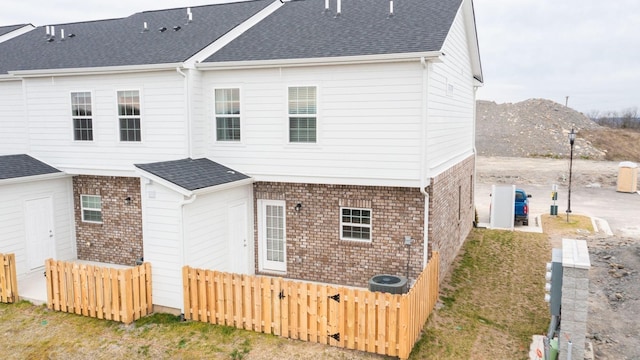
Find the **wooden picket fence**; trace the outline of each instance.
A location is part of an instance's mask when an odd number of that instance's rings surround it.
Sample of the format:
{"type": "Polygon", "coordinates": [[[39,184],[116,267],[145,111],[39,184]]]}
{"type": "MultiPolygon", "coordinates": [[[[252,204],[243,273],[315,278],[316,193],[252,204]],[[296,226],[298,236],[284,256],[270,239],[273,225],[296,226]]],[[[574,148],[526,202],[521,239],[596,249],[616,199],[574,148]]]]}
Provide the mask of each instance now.
{"type": "Polygon", "coordinates": [[[288,280],[280,278],[233,274],[187,267],[183,267],[183,288],[185,315],[186,319],[224,325],[306,341],[392,356],[407,359],[436,303],[439,289],[438,273],[439,269],[439,254],[436,251],[408,294],[393,294],[330,285],[288,280]]]}
{"type": "Polygon", "coordinates": [[[151,267],[149,263],[127,269],[118,269],[71,262],[57,261],[49,258],[46,262],[47,302],[48,308],[57,311],[72,313],[85,316],[121,322],[128,324],[152,312],[151,271],[151,267]]]}
{"type": "Polygon", "coordinates": [[[0,302],[5,303],[15,303],[18,299],[18,291],[16,267],[15,254],[4,254],[0,253],[0,302]]]}

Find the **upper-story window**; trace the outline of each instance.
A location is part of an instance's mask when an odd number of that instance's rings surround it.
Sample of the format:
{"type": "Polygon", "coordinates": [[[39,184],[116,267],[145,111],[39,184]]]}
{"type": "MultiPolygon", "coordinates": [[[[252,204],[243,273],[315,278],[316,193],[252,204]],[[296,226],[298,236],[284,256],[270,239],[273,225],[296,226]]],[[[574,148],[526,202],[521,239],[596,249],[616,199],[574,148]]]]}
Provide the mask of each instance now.
{"type": "Polygon", "coordinates": [[[294,143],[315,143],[317,139],[317,94],[316,87],[311,86],[309,87],[290,87],[288,90],[288,105],[289,127],[289,142],[294,143]]]}
{"type": "Polygon", "coordinates": [[[215,106],[216,128],[216,137],[218,141],[240,141],[241,134],[240,125],[240,105],[239,88],[230,88],[228,89],[215,89],[215,106]]]}
{"type": "Polygon", "coordinates": [[[71,92],[71,107],[73,126],[73,132],[74,140],[79,141],[93,141],[92,111],[91,92],[71,92]]]}
{"type": "Polygon", "coordinates": [[[126,91],[118,91],[117,95],[118,99],[118,115],[120,135],[120,141],[135,142],[141,141],[141,130],[140,107],[140,100],[139,91],[135,90],[130,90],[126,91]]]}

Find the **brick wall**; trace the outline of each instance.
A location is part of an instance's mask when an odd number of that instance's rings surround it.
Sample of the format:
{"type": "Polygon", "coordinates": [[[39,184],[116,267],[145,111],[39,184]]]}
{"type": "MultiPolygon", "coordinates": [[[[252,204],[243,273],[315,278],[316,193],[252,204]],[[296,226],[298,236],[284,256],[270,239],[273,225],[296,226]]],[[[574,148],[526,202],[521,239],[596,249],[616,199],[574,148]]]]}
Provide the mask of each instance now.
{"type": "MultiPolygon", "coordinates": [[[[258,182],[254,184],[254,194],[256,214],[255,235],[256,249],[260,249],[258,244],[257,203],[259,199],[286,200],[287,277],[322,282],[354,286],[367,287],[369,279],[374,275],[383,273],[406,276],[407,263],[409,256],[408,247],[403,244],[405,235],[411,236],[415,241],[410,247],[410,278],[414,279],[422,271],[423,249],[424,197],[417,188],[372,187],[258,182]],[[340,206],[367,208],[372,209],[372,239],[370,243],[340,240],[340,206]],[[294,208],[299,203],[303,204],[301,211],[296,212],[294,208]]],[[[256,251],[256,272],[259,273],[257,255],[260,251],[256,251]]]]}
{"type": "Polygon", "coordinates": [[[475,215],[473,187],[474,181],[473,177],[475,166],[475,159],[473,155],[433,178],[431,182],[429,192],[430,196],[429,229],[429,251],[438,251],[440,255],[440,279],[443,279],[461,247],[472,228],[475,215]]]}
{"type": "Polygon", "coordinates": [[[73,183],[76,232],[78,259],[125,265],[134,265],[136,260],[143,256],[142,227],[140,184],[139,178],[88,176],[74,176],[73,183]],[[102,224],[82,222],[80,195],[100,195],[102,202],[102,224]],[[131,198],[130,202],[125,201],[127,197],[131,198]]]}

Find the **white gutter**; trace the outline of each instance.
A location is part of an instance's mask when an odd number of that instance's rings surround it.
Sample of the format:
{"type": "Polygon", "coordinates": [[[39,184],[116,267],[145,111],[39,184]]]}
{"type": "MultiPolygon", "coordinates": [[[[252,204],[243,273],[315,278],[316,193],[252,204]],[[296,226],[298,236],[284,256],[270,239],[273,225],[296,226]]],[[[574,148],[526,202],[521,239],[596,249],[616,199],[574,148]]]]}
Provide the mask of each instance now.
{"type": "Polygon", "coordinates": [[[191,90],[189,86],[189,78],[187,74],[182,71],[180,67],[176,67],[176,72],[184,78],[184,85],[186,113],[186,119],[187,135],[186,139],[187,155],[189,158],[193,158],[193,151],[192,147],[193,143],[192,134],[192,125],[191,102],[191,90]]]}
{"type": "Polygon", "coordinates": [[[223,70],[244,69],[282,67],[318,66],[329,65],[341,65],[371,63],[404,62],[413,61],[417,58],[427,58],[431,61],[439,61],[439,58],[445,54],[440,51],[431,51],[428,52],[389,54],[362,55],[354,56],[330,57],[291,59],[260,60],[248,61],[233,61],[217,62],[197,63],[196,68],[204,70],[223,70]]]}
{"type": "Polygon", "coordinates": [[[58,172],[54,173],[44,174],[41,175],[27,176],[5,179],[0,179],[0,186],[5,185],[26,183],[27,182],[43,181],[62,178],[71,177],[71,175],[64,172],[58,172]]]}
{"type": "Polygon", "coordinates": [[[429,88],[429,76],[430,64],[425,57],[421,57],[422,73],[422,89],[423,97],[422,110],[421,135],[420,162],[420,191],[424,197],[424,216],[423,237],[424,241],[423,256],[423,267],[427,265],[428,261],[429,226],[429,204],[430,198],[429,194],[426,190],[426,184],[430,171],[427,154],[428,119],[429,121],[428,112],[429,107],[428,104],[430,96],[428,92],[429,88]]]}
{"type": "Polygon", "coordinates": [[[24,78],[50,76],[90,75],[99,74],[116,74],[138,72],[146,72],[168,70],[173,70],[177,67],[181,67],[183,63],[168,63],[166,64],[156,64],[134,65],[119,66],[99,67],[75,68],[55,69],[23,70],[17,70],[7,72],[11,75],[24,78]]]}

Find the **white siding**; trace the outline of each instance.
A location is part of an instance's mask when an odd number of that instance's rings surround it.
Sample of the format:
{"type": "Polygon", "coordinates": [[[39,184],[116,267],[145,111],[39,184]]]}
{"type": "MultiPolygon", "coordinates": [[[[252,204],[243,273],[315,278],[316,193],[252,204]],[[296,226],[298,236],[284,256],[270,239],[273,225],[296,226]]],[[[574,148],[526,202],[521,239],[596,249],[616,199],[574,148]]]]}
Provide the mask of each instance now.
{"type": "Polygon", "coordinates": [[[146,184],[145,179],[141,179],[141,184],[143,216],[143,239],[144,261],[151,263],[152,271],[153,304],[179,309],[183,309],[182,298],[182,286],[183,246],[182,219],[180,202],[183,200],[183,196],[156,183],[146,184]]]}
{"type": "Polygon", "coordinates": [[[205,120],[209,125],[208,138],[209,147],[207,157],[253,176],[258,180],[277,180],[288,181],[297,176],[308,182],[371,184],[377,181],[390,185],[416,185],[419,178],[420,158],[421,100],[422,83],[420,63],[417,58],[415,62],[387,64],[375,64],[225,71],[214,71],[206,73],[204,78],[205,120]],[[288,86],[317,86],[318,123],[317,144],[288,144],[287,90],[288,86]],[[213,88],[229,86],[239,87],[241,91],[241,104],[242,140],[239,144],[215,143],[213,108],[213,88]]]}
{"type": "Polygon", "coordinates": [[[429,121],[427,127],[427,159],[430,170],[430,176],[435,176],[439,173],[449,168],[472,153],[474,141],[473,137],[474,105],[475,97],[468,42],[465,31],[464,18],[460,10],[445,41],[443,48],[444,55],[442,63],[433,64],[429,78],[428,101],[428,113],[429,121]]]}
{"type": "Polygon", "coordinates": [[[105,170],[133,170],[132,164],[183,158],[187,156],[187,133],[184,89],[184,78],[175,71],[130,74],[75,76],[25,79],[28,121],[31,146],[29,154],[58,168],[99,168],[105,170]],[[142,138],[142,142],[120,142],[117,106],[117,94],[119,90],[140,90],[142,138]],[[90,91],[92,95],[94,141],[74,141],[70,102],[70,93],[75,91],[90,91]]]}
{"type": "MultiPolygon", "coordinates": [[[[199,196],[195,202],[185,207],[185,264],[193,267],[211,269],[228,272],[232,272],[232,263],[239,254],[234,254],[229,242],[229,214],[228,209],[231,204],[243,201],[247,204],[247,239],[253,239],[253,232],[251,224],[253,224],[252,211],[252,184],[205,195],[199,196]]],[[[247,243],[252,246],[253,241],[247,243]]]]}
{"type": "Polygon", "coordinates": [[[29,200],[44,198],[48,197],[52,199],[53,221],[55,240],[55,258],[59,260],[68,260],[76,258],[76,250],[74,224],[73,209],[72,181],[70,177],[64,178],[0,185],[0,233],[0,253],[15,253],[16,257],[18,275],[23,275],[29,272],[29,267],[27,263],[27,249],[25,225],[25,202],[29,200]]]}
{"type": "Polygon", "coordinates": [[[28,152],[28,139],[27,128],[25,118],[25,107],[23,99],[22,81],[0,81],[0,155],[15,154],[23,154],[28,152]]]}
{"type": "Polygon", "coordinates": [[[206,156],[207,144],[208,139],[207,136],[209,129],[208,125],[206,121],[197,121],[197,119],[204,119],[206,110],[205,110],[203,86],[202,81],[202,72],[197,70],[190,70],[189,73],[190,90],[191,92],[189,97],[191,113],[191,141],[192,147],[191,152],[192,158],[201,158],[206,156]]]}

